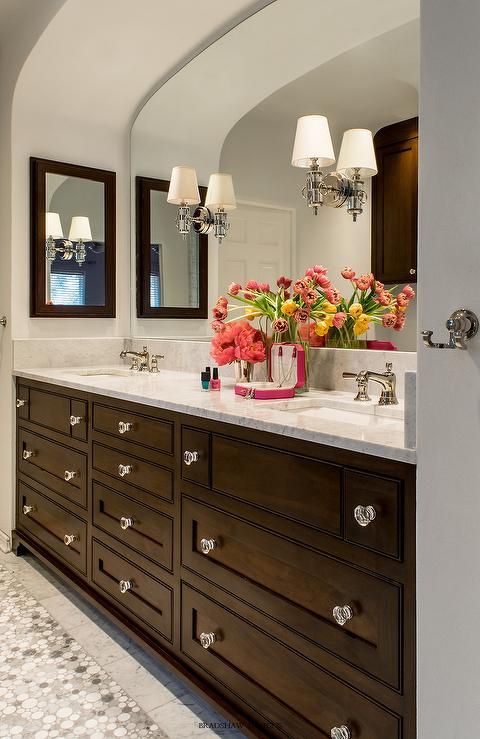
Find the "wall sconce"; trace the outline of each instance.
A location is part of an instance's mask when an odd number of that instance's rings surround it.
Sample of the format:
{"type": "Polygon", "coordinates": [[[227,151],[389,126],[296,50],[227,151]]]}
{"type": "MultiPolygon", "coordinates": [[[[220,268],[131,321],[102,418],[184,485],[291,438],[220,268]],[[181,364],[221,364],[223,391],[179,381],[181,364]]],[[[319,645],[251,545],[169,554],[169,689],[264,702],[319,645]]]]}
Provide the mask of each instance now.
{"type": "Polygon", "coordinates": [[[371,130],[363,129],[350,129],[344,133],[337,167],[337,171],[324,174],[321,169],[335,163],[335,158],[327,117],[319,115],[308,115],[298,119],[292,158],[292,166],[308,169],[305,186],[301,193],[316,216],[319,208],[324,205],[337,208],[345,206],[355,222],[363,210],[367,197],[364,187],[364,180],[377,174],[377,166],[371,130]]]}
{"type": "Polygon", "coordinates": [[[177,229],[185,237],[192,229],[199,234],[207,234],[213,231],[220,244],[227,234],[230,226],[227,213],[237,207],[231,174],[217,173],[210,175],[208,187],[204,206],[200,205],[200,198],[196,172],[193,167],[183,166],[177,166],[172,169],[170,184],[166,202],[179,206],[176,221],[177,229]],[[194,205],[198,206],[192,216],[190,207],[194,205]]]}
{"type": "Polygon", "coordinates": [[[92,237],[89,218],[84,216],[76,216],[72,217],[68,240],[64,238],[59,214],[52,212],[46,212],[46,232],[47,236],[46,245],[46,257],[48,262],[52,263],[58,254],[62,260],[69,261],[74,258],[80,267],[86,260],[86,249],[85,242],[92,242],[92,237]],[[56,245],[56,240],[63,240],[61,245],[56,245]]]}

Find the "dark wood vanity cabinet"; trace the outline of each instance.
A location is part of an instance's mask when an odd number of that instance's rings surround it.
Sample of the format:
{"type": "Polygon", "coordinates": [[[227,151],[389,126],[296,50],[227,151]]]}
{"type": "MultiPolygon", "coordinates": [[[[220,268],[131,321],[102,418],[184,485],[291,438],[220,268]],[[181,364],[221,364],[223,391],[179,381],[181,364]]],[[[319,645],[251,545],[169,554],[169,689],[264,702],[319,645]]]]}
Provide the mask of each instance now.
{"type": "Polygon", "coordinates": [[[206,695],[224,714],[241,723],[245,734],[258,737],[382,739],[415,739],[415,466],[115,400],[19,380],[17,432],[17,524],[14,536],[18,552],[23,546],[38,556],[143,645],[206,695]],[[43,393],[53,393],[52,414],[42,414],[43,393]],[[376,516],[365,526],[365,510],[370,505],[376,516]],[[84,423],[81,439],[70,431],[84,423]]]}
{"type": "Polygon", "coordinates": [[[377,161],[378,173],[372,180],[372,270],[378,280],[386,284],[393,284],[417,281],[418,182],[418,118],[414,118],[379,129],[374,138],[374,143],[377,161]]]}

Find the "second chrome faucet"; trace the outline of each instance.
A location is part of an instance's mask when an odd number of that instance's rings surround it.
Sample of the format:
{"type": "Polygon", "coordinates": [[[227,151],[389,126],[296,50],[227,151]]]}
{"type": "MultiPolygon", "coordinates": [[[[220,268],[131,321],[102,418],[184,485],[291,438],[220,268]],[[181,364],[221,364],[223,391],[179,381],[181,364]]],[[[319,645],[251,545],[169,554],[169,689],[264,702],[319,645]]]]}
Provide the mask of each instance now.
{"type": "Polygon", "coordinates": [[[158,359],[164,359],[164,355],[150,354],[146,345],[144,346],[142,352],[137,352],[130,350],[123,350],[120,354],[120,358],[132,358],[132,363],[130,369],[133,371],[158,373],[158,359]]]}
{"type": "Polygon", "coordinates": [[[394,372],[392,363],[386,363],[386,371],[383,373],[367,370],[362,370],[357,373],[347,372],[343,372],[343,378],[356,380],[358,388],[357,394],[354,400],[361,401],[369,401],[371,400],[368,394],[368,384],[370,380],[379,383],[382,387],[382,391],[378,403],[380,405],[397,405],[398,401],[396,394],[396,376],[394,372]]]}

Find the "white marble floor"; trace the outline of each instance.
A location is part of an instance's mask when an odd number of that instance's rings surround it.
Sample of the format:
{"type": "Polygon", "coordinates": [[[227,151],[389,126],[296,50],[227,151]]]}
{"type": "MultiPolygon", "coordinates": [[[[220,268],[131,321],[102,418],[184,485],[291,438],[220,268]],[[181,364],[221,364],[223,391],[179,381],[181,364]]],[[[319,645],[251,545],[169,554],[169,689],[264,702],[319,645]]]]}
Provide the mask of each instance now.
{"type": "Polygon", "coordinates": [[[171,672],[149,656],[74,592],[58,580],[32,556],[17,557],[12,554],[0,554],[0,564],[15,575],[25,588],[104,671],[113,680],[123,689],[161,730],[161,735],[166,735],[172,739],[212,739],[216,737],[226,737],[230,739],[243,739],[243,734],[236,728],[228,725],[228,720],[216,713],[210,706],[178,680],[171,672]]]}

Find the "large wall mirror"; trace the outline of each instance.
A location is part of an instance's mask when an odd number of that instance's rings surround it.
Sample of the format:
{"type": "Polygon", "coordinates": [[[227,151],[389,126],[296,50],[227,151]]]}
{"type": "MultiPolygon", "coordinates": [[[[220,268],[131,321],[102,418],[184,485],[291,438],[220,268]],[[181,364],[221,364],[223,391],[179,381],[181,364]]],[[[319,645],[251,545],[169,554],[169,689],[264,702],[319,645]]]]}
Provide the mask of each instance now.
{"type": "MultiPolygon", "coordinates": [[[[224,172],[232,175],[238,207],[228,213],[230,228],[221,245],[209,234],[210,302],[224,294],[230,282],[244,283],[249,279],[274,284],[279,274],[299,278],[310,265],[323,264],[336,287],[345,285],[339,271],[349,265],[359,274],[374,271],[376,278],[390,286],[416,281],[419,76],[419,0],[405,0],[401,3],[368,0],[360,4],[348,0],[341,6],[308,0],[276,0],[223,36],[168,80],[146,103],[133,126],[131,140],[132,174],[168,180],[175,165],[192,165],[200,182],[207,183],[211,173],[224,172]],[[321,207],[315,216],[302,196],[307,170],[292,166],[292,153],[298,117],[318,113],[328,118],[336,163],[323,168],[326,173],[336,170],[343,133],[349,129],[369,129],[374,136],[378,175],[365,180],[366,203],[356,221],[342,208],[321,207]]],[[[393,342],[400,351],[416,350],[416,301],[411,302],[405,330],[398,333],[375,325],[366,338],[393,342]]],[[[173,228],[177,211],[175,206],[167,205],[164,212],[173,228]]]]}
{"type": "MultiPolygon", "coordinates": [[[[136,209],[137,227],[136,232],[137,254],[137,316],[144,318],[208,318],[208,238],[193,231],[184,236],[177,231],[173,208],[167,202],[169,181],[140,177],[136,177],[136,209]]],[[[201,196],[205,198],[205,188],[199,187],[201,196]]]]}
{"type": "Polygon", "coordinates": [[[115,316],[115,173],[71,164],[32,158],[31,163],[31,317],[88,317],[115,316]]]}

